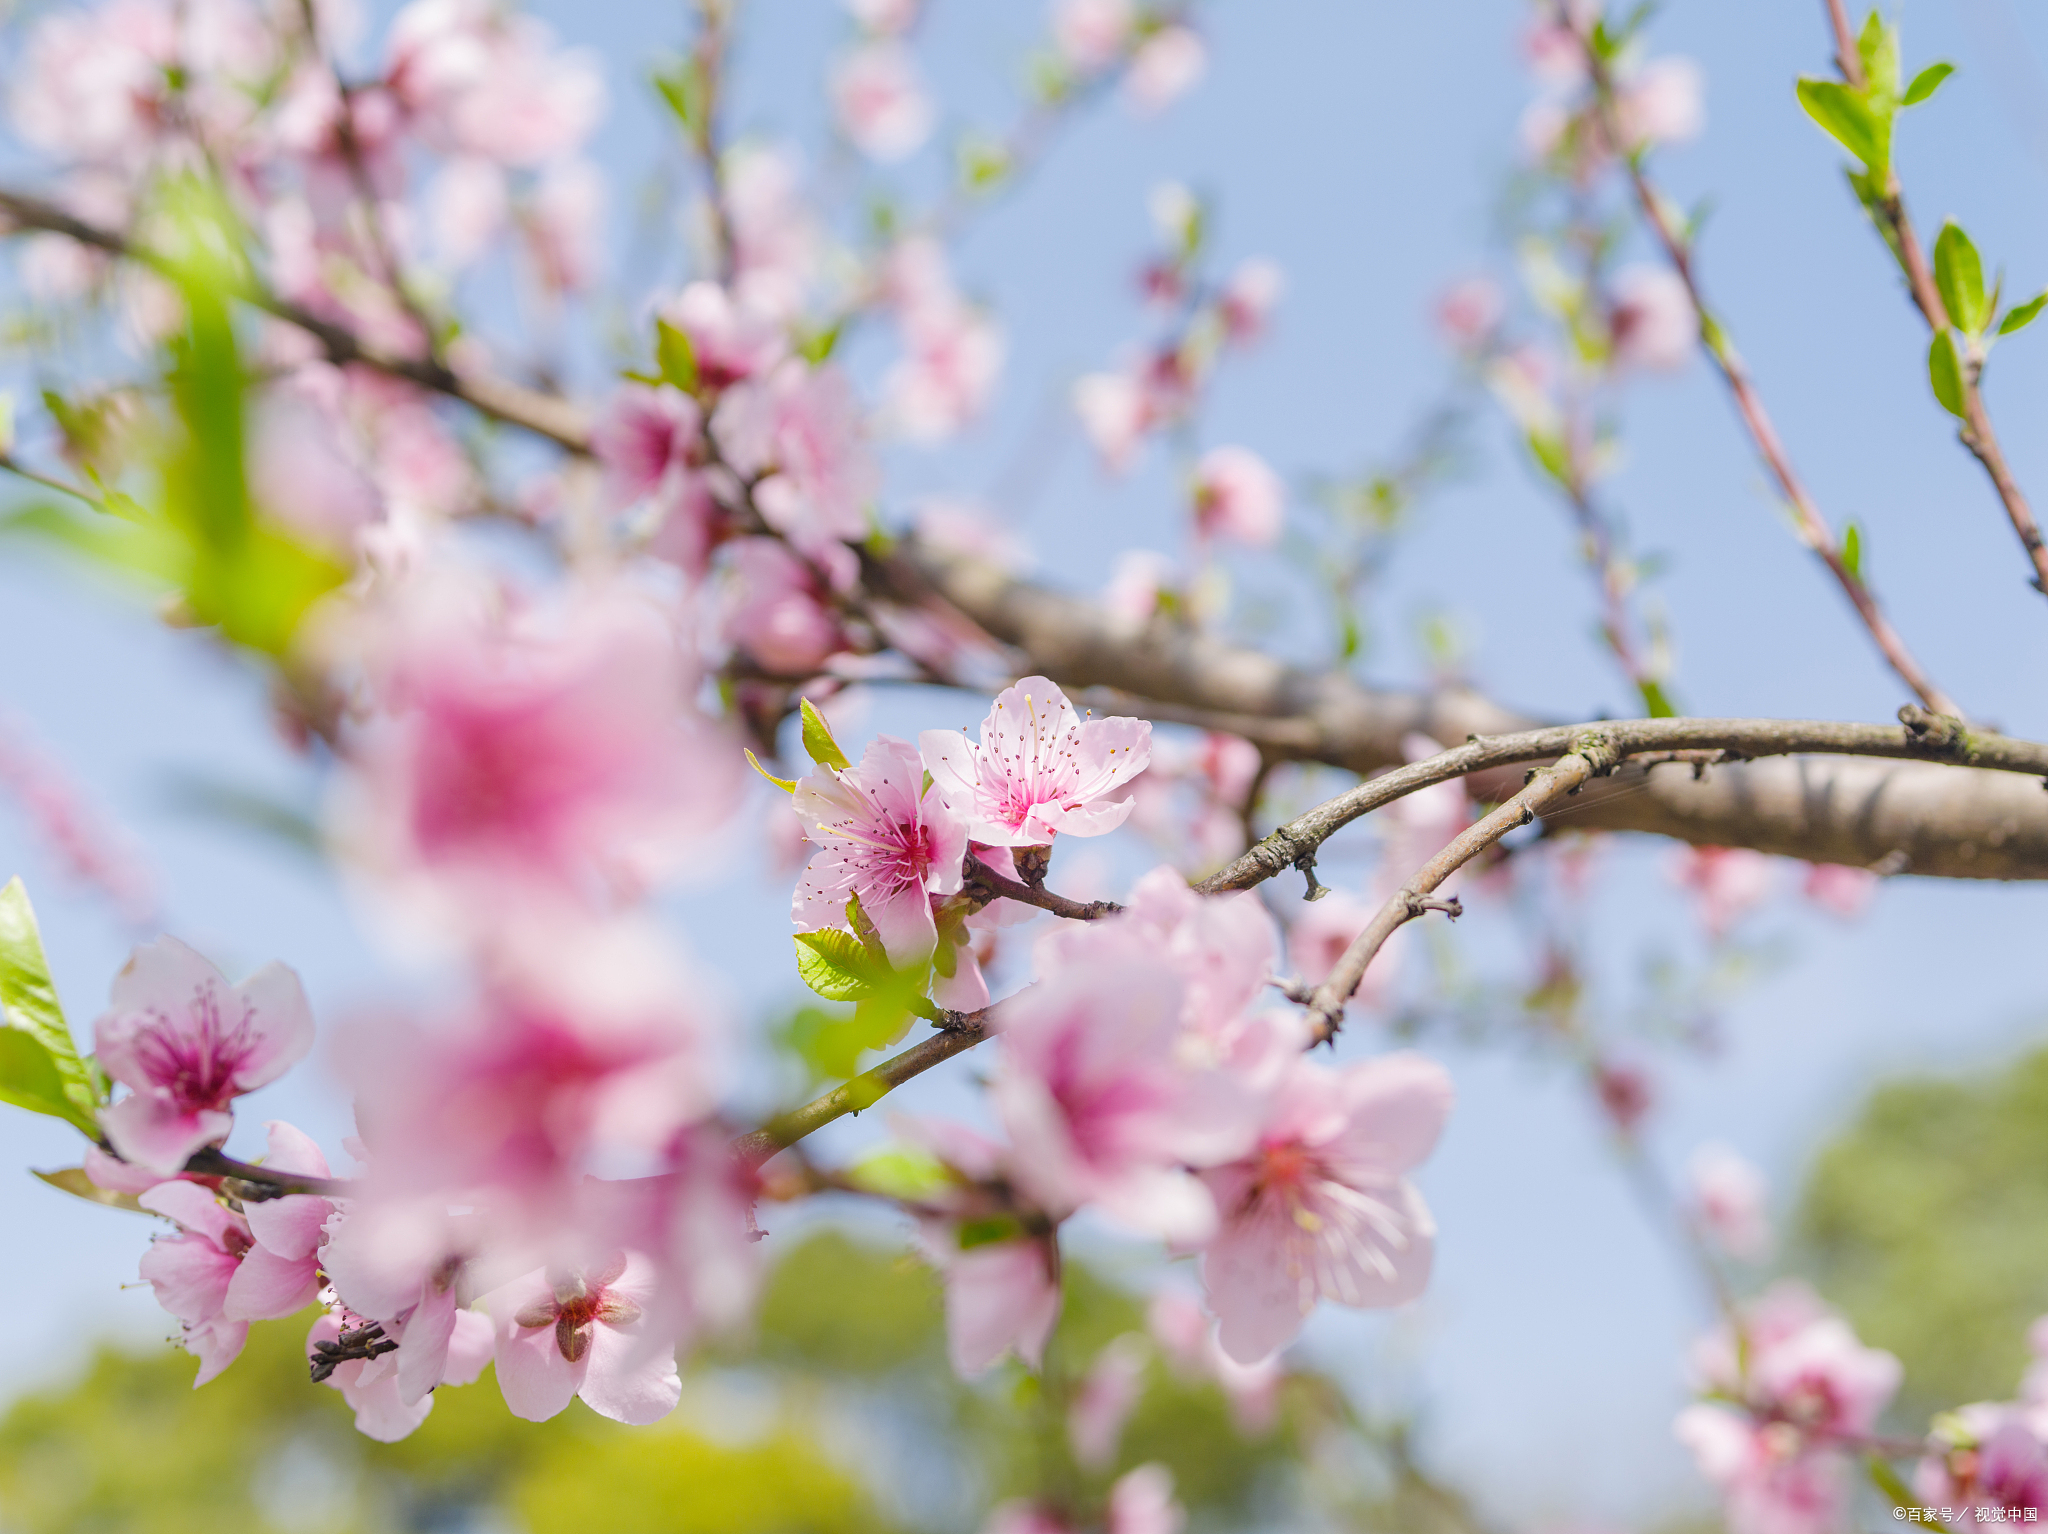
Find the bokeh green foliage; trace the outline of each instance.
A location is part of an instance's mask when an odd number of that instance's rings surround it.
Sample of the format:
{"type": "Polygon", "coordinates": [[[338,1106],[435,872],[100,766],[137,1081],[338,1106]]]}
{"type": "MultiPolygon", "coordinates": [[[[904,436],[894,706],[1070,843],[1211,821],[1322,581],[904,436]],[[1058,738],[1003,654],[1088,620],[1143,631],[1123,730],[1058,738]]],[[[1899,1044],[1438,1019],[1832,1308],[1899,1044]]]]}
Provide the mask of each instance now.
{"type": "MultiPolygon", "coordinates": [[[[0,527],[58,545],[175,598],[173,610],[185,622],[214,628],[236,645],[274,657],[285,657],[310,607],[347,578],[345,568],[254,501],[249,481],[246,398],[249,380],[236,323],[236,301],[250,286],[242,229],[220,190],[198,177],[177,177],[154,187],[149,215],[157,275],[174,289],[186,323],[163,359],[170,409],[139,432],[151,445],[154,475],[130,492],[105,481],[88,455],[81,464],[92,485],[85,510],[72,504],[30,504],[0,519],[0,527]]],[[[59,422],[88,420],[92,413],[53,393],[46,398],[59,422]]]]}
{"type": "Polygon", "coordinates": [[[2028,1324],[2048,1310],[2048,1050],[2041,1050],[1978,1076],[1900,1080],[1876,1089],[1855,1121],[1819,1154],[1798,1208],[1792,1270],[1809,1274],[1827,1297],[1843,1309],[1866,1342],[1895,1352],[1907,1369],[1898,1419],[1923,1422],[1928,1412],[1975,1400],[2011,1397],[2027,1360],[2028,1324]]]}
{"type": "Polygon", "coordinates": [[[173,1349],[99,1349],[78,1381],[18,1399],[0,1420],[0,1524],[12,1534],[304,1534],[447,1529],[479,1511],[528,1534],[872,1534],[900,1527],[975,1527],[992,1501],[1050,1489],[1079,1511],[1096,1507],[1113,1476],[1146,1460],[1166,1463],[1202,1529],[1241,1528],[1284,1506],[1303,1436],[1331,1420],[1335,1387],[1314,1375],[1289,1378],[1280,1425],[1255,1439],[1240,1435],[1216,1386],[1182,1378],[1156,1358],[1114,1466],[1091,1472],[1076,1466],[1065,1443],[1063,1400],[1104,1343],[1144,1326],[1141,1301],[1079,1263],[1068,1263],[1068,1302],[1043,1381],[1013,1366],[966,1385],[946,1365],[941,1290],[933,1273],[899,1247],[878,1247],[831,1228],[770,1238],[779,1248],[753,1334],[700,1356],[682,1412],[653,1428],[622,1428],[576,1406],[546,1425],[512,1419],[490,1380],[441,1391],[423,1428],[401,1444],[380,1445],[357,1436],[339,1393],[307,1383],[303,1347],[309,1316],[254,1327],[245,1355],[217,1381],[193,1391],[194,1361],[173,1349]],[[878,1465],[924,1466],[924,1491],[877,1495],[878,1465]],[[886,1441],[878,1460],[843,1446],[886,1441]]]}

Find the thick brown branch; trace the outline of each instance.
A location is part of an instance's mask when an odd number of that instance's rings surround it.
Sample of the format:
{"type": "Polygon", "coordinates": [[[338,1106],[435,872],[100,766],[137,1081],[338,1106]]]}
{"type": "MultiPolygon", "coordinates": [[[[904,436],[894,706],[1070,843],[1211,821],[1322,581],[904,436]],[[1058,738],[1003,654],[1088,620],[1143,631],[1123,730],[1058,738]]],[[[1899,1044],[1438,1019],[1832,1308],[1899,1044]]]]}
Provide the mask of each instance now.
{"type": "Polygon", "coordinates": [[[1537,770],[1523,789],[1454,838],[1386,902],[1345,951],[1329,975],[1310,995],[1308,1017],[1315,1043],[1335,1038],[1347,1003],[1374,957],[1395,930],[1431,909],[1443,907],[1427,898],[1459,868],[1512,831],[1533,822],[1542,811],[1598,774],[1611,770],[1620,761],[1611,738],[1598,729],[1583,733],[1573,751],[1550,766],[1537,770]]]}
{"type": "Polygon", "coordinates": [[[742,1165],[755,1168],[781,1150],[839,1118],[862,1111],[899,1086],[939,1064],[975,1046],[991,1035],[986,1011],[961,1016],[949,1026],[820,1097],[733,1141],[732,1152],[742,1165]]]}
{"type": "Polygon", "coordinates": [[[1330,835],[1361,816],[1434,783],[1533,762],[1549,762],[1571,749],[1575,741],[1595,733],[1610,745],[1619,765],[1642,755],[1659,758],[1639,767],[1645,777],[1655,765],[1679,765],[1687,778],[1701,776],[1708,767],[1777,756],[1837,755],[1941,762],[2021,775],[2048,784],[2048,746],[1965,729],[1958,723],[1909,708],[1900,726],[1803,721],[1674,718],[1593,722],[1473,740],[1434,757],[1380,775],[1317,806],[1275,831],[1196,888],[1207,895],[1246,889],[1310,858],[1330,835]]]}
{"type": "MultiPolygon", "coordinates": [[[[1544,722],[1461,688],[1422,694],[1367,688],[1340,671],[1311,672],[1162,619],[1135,629],[1088,600],[1020,580],[987,563],[912,541],[875,569],[906,601],[938,600],[1018,652],[1019,669],[1041,672],[1069,688],[1113,688],[1116,708],[1243,735],[1276,759],[1315,761],[1365,775],[1406,764],[1403,741],[1415,732],[1444,743],[1541,729],[1544,722]]],[[[1562,827],[1654,833],[1702,845],[1737,846],[1814,861],[1866,866],[1883,862],[1936,878],[2048,879],[2048,793],[2023,776],[1953,767],[1928,760],[1820,760],[1801,756],[1728,763],[1696,775],[1691,766],[1630,762],[1551,812],[1551,823],[1562,827]]],[[[1480,797],[1503,797],[1510,786],[1479,780],[1471,786],[1480,797]]]]}

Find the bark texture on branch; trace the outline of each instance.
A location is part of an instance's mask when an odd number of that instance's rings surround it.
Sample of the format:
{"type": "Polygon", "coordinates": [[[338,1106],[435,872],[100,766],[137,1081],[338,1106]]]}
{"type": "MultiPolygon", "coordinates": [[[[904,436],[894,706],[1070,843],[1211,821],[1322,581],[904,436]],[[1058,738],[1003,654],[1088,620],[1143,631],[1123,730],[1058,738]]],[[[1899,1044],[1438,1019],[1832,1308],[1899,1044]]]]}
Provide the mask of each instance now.
{"type": "MultiPolygon", "coordinates": [[[[1403,738],[1417,731],[1445,745],[1549,724],[1462,689],[1426,694],[1369,688],[1341,674],[1308,672],[1269,655],[1204,637],[1163,619],[1135,632],[1092,602],[1020,580],[988,564],[907,541],[887,568],[906,598],[923,586],[1021,655],[1027,666],[1070,688],[1113,688],[1121,706],[1154,718],[1195,723],[1244,735],[1273,758],[1314,761],[1367,775],[1404,762],[1403,738]]],[[[1794,757],[1713,766],[1700,775],[1687,763],[1625,764],[1544,817],[1555,828],[1654,833],[1701,845],[1739,846],[1797,858],[1955,878],[2048,879],[2048,793],[2036,778],[1928,762],[1794,757]]],[[[1474,779],[1476,793],[1506,799],[1520,784],[1518,771],[1502,780],[1474,779]]]]}

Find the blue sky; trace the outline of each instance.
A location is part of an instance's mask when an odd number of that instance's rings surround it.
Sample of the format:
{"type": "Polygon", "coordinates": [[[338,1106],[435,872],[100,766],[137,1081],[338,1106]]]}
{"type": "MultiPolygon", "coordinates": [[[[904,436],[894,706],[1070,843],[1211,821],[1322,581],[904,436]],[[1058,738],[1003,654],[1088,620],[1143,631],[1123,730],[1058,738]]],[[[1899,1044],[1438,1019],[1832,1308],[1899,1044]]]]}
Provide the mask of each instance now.
{"type": "MultiPolygon", "coordinates": [[[[1140,123],[1112,102],[1076,124],[1026,188],[975,224],[958,251],[963,282],[1002,311],[1012,344],[1003,397],[988,423],[943,453],[891,452],[890,505],[930,491],[982,494],[1039,441],[1038,424],[1070,379],[1143,333],[1130,278],[1150,243],[1145,192],[1178,178],[1215,197],[1220,258],[1270,254],[1290,285],[1272,340],[1222,375],[1202,427],[1207,441],[1249,443],[1293,478],[1353,470],[1388,453],[1451,375],[1427,320],[1431,296],[1451,278],[1493,260],[1494,213],[1527,90],[1515,56],[1518,4],[1223,0],[1207,10],[1211,77],[1163,119],[1140,123]]],[[[1702,269],[1820,505],[1835,522],[1864,524],[1870,570],[1904,633],[1965,706],[2021,735],[2048,734],[2048,618],[1995,503],[1924,383],[1924,334],[1842,182],[1835,152],[1797,109],[1791,79],[1827,68],[1820,4],[1678,0],[1652,26],[1655,49],[1692,54],[1708,77],[1708,132],[1658,167],[1681,200],[1712,199],[1702,269]]],[[[1407,1316],[1323,1318],[1310,1342],[1372,1395],[1417,1406],[1431,1455],[1518,1526],[1581,1510],[1623,1522],[1698,1492],[1669,1435],[1683,1344],[1702,1317],[1687,1277],[1639,1215],[1569,1078],[1525,1049],[1445,1045],[1461,1104],[1423,1183],[1443,1230],[1438,1280],[1407,1316]]],[[[198,771],[312,805],[314,775],[271,734],[248,670],[91,580],[10,547],[0,559],[0,702],[134,835],[160,877],[169,927],[239,973],[277,956],[300,968],[325,1020],[404,985],[318,867],[174,810],[166,783],[198,771]]],[[[1675,1082],[1651,1138],[1668,1162],[1711,1135],[1751,1153],[1784,1191],[1869,1081],[1892,1070],[1986,1063],[2044,1033],[2038,941],[2048,891],[1903,881],[1852,927],[1785,905],[1759,923],[1797,955],[1730,1009],[1722,1052],[1675,1082]]],[[[1663,551],[1681,694],[1696,712],[1886,719],[1904,698],[1817,570],[1791,540],[1714,380],[1698,365],[1631,393],[1615,493],[1642,547],[1663,551]]],[[[1632,710],[1591,636],[1592,610],[1560,512],[1530,484],[1503,432],[1479,430],[1473,471],[1430,501],[1378,604],[1374,680],[1417,679],[1416,618],[1447,608],[1470,636],[1473,676],[1498,698],[1561,718],[1632,710]]],[[[2048,285],[2048,159],[2036,111],[2048,25],[2005,0],[1960,0],[1904,13],[1909,65],[1945,56],[1961,71],[1903,130],[1899,163],[1922,230],[1958,215],[2016,293],[2048,285]]],[[[130,1282],[146,1226],[1,1177],[0,1210],[17,1257],[0,1271],[0,1309],[41,1321],[0,1331],[0,1393],[63,1370],[95,1333],[166,1336],[171,1325],[130,1282]]],[[[1069,431],[1016,520],[1049,578],[1092,589],[1125,546],[1177,547],[1175,481],[1162,454],[1110,484],[1069,431]]],[[[682,942],[716,955],[742,1016],[790,995],[782,883],[743,871],[673,902],[682,942]]],[[[817,140],[820,71],[844,24],[833,5],[759,6],[739,56],[741,127],[817,140]]],[[[954,120],[1007,121],[1019,52],[1038,34],[1039,7],[935,0],[924,57],[954,120]]],[[[28,877],[73,1021],[87,1025],[135,933],[63,885],[12,809],[0,805],[0,871],[28,877]]],[[[666,150],[636,85],[672,8],[540,5],[564,34],[605,52],[615,105],[599,146],[625,210],[635,177],[666,150]]],[[[1648,946],[1693,942],[1657,845],[1622,849],[1588,937],[1618,985],[1648,946]]],[[[2021,481],[2048,485],[2048,328],[2001,347],[1987,386],[2021,481]]],[[[281,1113],[334,1143],[348,1119],[317,1065],[247,1105],[243,1134],[281,1113]]],[[[75,1163],[69,1130],[3,1115],[0,1165],[75,1163]]],[[[957,697],[878,701],[871,723],[895,734],[964,720],[957,697]]]]}

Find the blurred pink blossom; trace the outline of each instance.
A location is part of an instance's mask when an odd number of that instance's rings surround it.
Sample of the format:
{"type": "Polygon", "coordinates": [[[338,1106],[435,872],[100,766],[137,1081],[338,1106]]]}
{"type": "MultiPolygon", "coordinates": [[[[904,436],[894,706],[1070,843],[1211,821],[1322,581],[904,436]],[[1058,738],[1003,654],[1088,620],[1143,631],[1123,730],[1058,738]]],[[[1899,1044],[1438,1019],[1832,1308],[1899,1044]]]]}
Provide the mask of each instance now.
{"type": "Polygon", "coordinates": [[[1113,1339],[1098,1352],[1067,1409],[1068,1440],[1076,1461],[1086,1469],[1100,1471],[1114,1464],[1125,1424],[1143,1394],[1145,1372],[1153,1351],[1143,1336],[1128,1332],[1113,1339]]]}
{"type": "Polygon", "coordinates": [[[1810,866],[1803,884],[1803,893],[1810,902],[1846,921],[1860,916],[1871,901],[1881,880],[1879,875],[1867,869],[1836,864],[1815,863],[1810,866]]]}
{"type": "Polygon", "coordinates": [[[1454,348],[1465,352],[1476,352],[1490,340],[1505,311],[1505,299],[1498,283],[1486,275],[1474,275],[1456,281],[1439,296],[1435,311],[1438,329],[1454,348]]]}
{"type": "Polygon", "coordinates": [[[1729,1255],[1741,1261],[1758,1261],[1769,1255],[1773,1239],[1767,1211],[1767,1185],[1757,1167],[1725,1145],[1710,1143],[1697,1149],[1686,1167],[1691,1206],[1710,1237],[1729,1255]]]}
{"type": "Polygon", "coordinates": [[[1696,895],[1698,915],[1709,937],[1720,940],[1738,920],[1768,899],[1775,876],[1775,860],[1749,849],[1702,846],[1685,849],[1677,855],[1673,865],[1675,881],[1696,895]]]}
{"type": "Polygon", "coordinates": [[[838,621],[826,605],[824,592],[817,576],[776,539],[742,537],[727,547],[732,579],[721,614],[720,633],[734,648],[770,675],[798,678],[814,675],[831,656],[845,650],[848,641],[838,621]]]}
{"type": "Polygon", "coordinates": [[[1164,110],[1199,83],[1207,68],[1207,48],[1199,34],[1189,27],[1171,23],[1155,31],[1139,45],[1132,58],[1123,82],[1126,98],[1139,113],[1150,116],[1164,110]]]}
{"type": "Polygon", "coordinates": [[[1616,366],[1672,371],[1688,362],[1699,339],[1698,314],[1683,279],[1665,266],[1640,263],[1621,268],[1613,278],[1609,320],[1616,366]]]}
{"type": "Polygon", "coordinates": [[[681,1385],[674,1356],[674,1335],[657,1333],[650,1323],[654,1284],[653,1267],[641,1254],[622,1252],[590,1268],[552,1268],[512,1281],[485,1297],[495,1329],[494,1359],[498,1384],[513,1415],[538,1422],[554,1417],[578,1396],[599,1415],[638,1426],[666,1416],[680,1401],[681,1385]]]}
{"type": "Polygon", "coordinates": [[[1196,526],[1199,536],[1229,539],[1254,547],[1270,547],[1280,539],[1287,491],[1283,482],[1261,456],[1241,446],[1224,446],[1211,449],[1197,463],[1193,493],[1196,526]]]}
{"type": "Polygon", "coordinates": [[[1053,8],[1052,29],[1055,46],[1070,67],[1083,74],[1099,73],[1115,62],[1129,45],[1137,17],[1133,0],[1058,0],[1053,8]]]}
{"type": "Polygon", "coordinates": [[[1262,337],[1270,324],[1272,314],[1285,290],[1285,276],[1279,265],[1269,259],[1254,257],[1241,262],[1225,282],[1219,297],[1220,311],[1228,337],[1238,344],[1248,344],[1262,337]]]}
{"type": "Polygon", "coordinates": [[[892,37],[867,40],[840,58],[831,69],[828,87],[840,130],[865,156],[886,163],[906,159],[925,143],[934,125],[936,109],[923,85],[913,56],[907,47],[892,37]]]}

